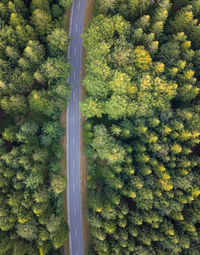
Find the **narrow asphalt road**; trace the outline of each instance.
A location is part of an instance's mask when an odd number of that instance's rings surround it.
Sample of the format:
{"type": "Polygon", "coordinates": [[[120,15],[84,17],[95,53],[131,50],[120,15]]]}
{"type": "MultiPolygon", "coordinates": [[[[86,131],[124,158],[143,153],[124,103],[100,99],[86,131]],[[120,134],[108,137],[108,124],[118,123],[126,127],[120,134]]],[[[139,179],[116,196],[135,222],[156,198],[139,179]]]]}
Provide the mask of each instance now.
{"type": "Polygon", "coordinates": [[[67,193],[68,215],[68,222],[70,229],[69,237],[70,247],[70,255],[83,255],[82,216],[81,193],[80,154],[80,119],[79,102],[81,98],[81,74],[82,52],[82,41],[81,34],[83,31],[84,18],[86,3],[87,0],[73,0],[72,10],[70,24],[70,33],[72,40],[69,46],[68,51],[68,57],[73,67],[72,71],[69,77],[69,81],[72,86],[72,93],[69,101],[67,113],[67,171],[68,184],[67,193]]]}

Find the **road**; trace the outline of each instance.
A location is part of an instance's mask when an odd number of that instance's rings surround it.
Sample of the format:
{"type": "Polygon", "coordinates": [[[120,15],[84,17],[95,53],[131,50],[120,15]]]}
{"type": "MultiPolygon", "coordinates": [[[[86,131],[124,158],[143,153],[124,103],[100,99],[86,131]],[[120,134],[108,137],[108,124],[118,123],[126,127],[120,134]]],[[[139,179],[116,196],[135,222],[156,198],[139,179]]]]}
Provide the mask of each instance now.
{"type": "Polygon", "coordinates": [[[80,154],[81,156],[80,149],[80,119],[79,102],[81,98],[81,74],[82,52],[82,41],[81,34],[83,30],[84,18],[85,9],[87,0],[73,0],[72,10],[70,24],[70,33],[72,40],[69,46],[68,51],[68,57],[73,67],[72,71],[69,77],[69,81],[72,86],[72,91],[68,106],[67,113],[67,173],[68,183],[67,194],[68,216],[68,222],[70,229],[69,237],[70,247],[70,255],[83,255],[82,216],[81,193],[80,154]]]}

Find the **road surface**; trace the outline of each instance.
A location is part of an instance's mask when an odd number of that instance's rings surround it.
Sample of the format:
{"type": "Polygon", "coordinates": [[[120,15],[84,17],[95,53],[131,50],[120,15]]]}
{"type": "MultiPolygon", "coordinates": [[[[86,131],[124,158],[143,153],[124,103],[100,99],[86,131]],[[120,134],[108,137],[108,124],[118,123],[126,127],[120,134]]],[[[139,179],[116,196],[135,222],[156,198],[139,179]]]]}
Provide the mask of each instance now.
{"type": "Polygon", "coordinates": [[[67,172],[68,184],[67,193],[68,215],[68,222],[70,229],[69,237],[70,247],[70,255],[83,255],[83,247],[82,224],[82,216],[81,193],[80,154],[80,119],[79,102],[81,98],[81,74],[82,52],[82,41],[81,34],[83,30],[84,18],[86,3],[87,0],[73,0],[72,10],[70,24],[70,33],[72,40],[69,46],[68,51],[68,57],[73,67],[72,71],[69,77],[69,81],[72,86],[72,91],[68,106],[67,113],[67,172]]]}

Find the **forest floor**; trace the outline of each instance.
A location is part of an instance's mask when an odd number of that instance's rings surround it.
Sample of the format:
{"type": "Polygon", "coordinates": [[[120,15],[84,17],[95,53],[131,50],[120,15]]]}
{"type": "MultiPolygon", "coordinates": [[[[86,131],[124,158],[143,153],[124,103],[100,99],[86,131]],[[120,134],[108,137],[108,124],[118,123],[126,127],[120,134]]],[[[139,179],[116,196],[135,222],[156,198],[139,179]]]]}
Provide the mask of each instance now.
{"type": "MultiPolygon", "coordinates": [[[[65,156],[62,160],[62,171],[67,177],[67,153],[66,149],[67,141],[67,134],[65,131],[65,137],[64,135],[61,139],[61,143],[63,148],[65,152],[65,156]]],[[[67,18],[66,29],[67,33],[69,33],[70,22],[71,12],[71,8],[65,12],[65,14],[67,18]]],[[[60,120],[63,128],[66,130],[66,110],[62,112],[60,120]]],[[[68,222],[67,207],[67,198],[66,193],[65,191],[65,195],[63,203],[65,215],[65,221],[68,222]]],[[[64,248],[64,255],[70,255],[69,242],[69,237],[66,242],[63,246],[64,248]]],[[[67,57],[67,53],[66,51],[66,55],[67,57]]]]}
{"type": "MultiPolygon", "coordinates": [[[[84,147],[83,134],[83,130],[81,127],[81,179],[82,205],[82,212],[83,232],[84,253],[84,255],[86,255],[89,248],[90,243],[90,239],[89,228],[87,217],[87,160],[84,154],[84,147]]],[[[91,18],[92,18],[92,13],[94,4],[94,0],[88,0],[87,3],[85,12],[84,29],[85,29],[89,26],[91,18]]],[[[84,48],[83,47],[82,62],[82,81],[85,76],[86,76],[85,57],[86,56],[84,48]]],[[[82,88],[81,93],[81,100],[84,100],[86,97],[86,91],[84,87],[80,87],[82,88]]],[[[81,125],[83,125],[84,119],[85,118],[81,117],[81,125]]]]}

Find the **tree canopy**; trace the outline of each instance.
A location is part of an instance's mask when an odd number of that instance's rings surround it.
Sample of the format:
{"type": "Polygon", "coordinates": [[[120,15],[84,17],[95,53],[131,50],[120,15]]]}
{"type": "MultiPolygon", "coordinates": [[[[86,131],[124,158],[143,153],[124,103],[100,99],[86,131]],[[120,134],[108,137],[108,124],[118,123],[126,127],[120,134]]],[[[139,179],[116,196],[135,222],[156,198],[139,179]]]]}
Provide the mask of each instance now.
{"type": "Polygon", "coordinates": [[[88,212],[92,242],[90,254],[151,255],[161,254],[165,255],[194,255],[199,254],[200,246],[199,240],[200,230],[200,179],[199,170],[200,158],[199,147],[200,125],[199,76],[200,72],[199,43],[200,39],[199,28],[200,1],[175,1],[164,0],[156,1],[117,0],[113,1],[96,1],[93,20],[83,35],[83,41],[86,52],[86,76],[83,81],[83,85],[87,90],[87,98],[79,104],[85,118],[84,129],[85,150],[88,160],[88,212]]]}
{"type": "Polygon", "coordinates": [[[24,0],[2,0],[0,4],[0,133],[0,255],[33,255],[58,254],[58,250],[67,239],[68,227],[64,220],[63,197],[67,181],[61,172],[60,161],[64,154],[62,147],[59,143],[60,138],[65,134],[60,122],[60,115],[67,103],[70,92],[70,86],[67,82],[70,66],[65,56],[69,41],[69,36],[65,31],[66,18],[63,13],[71,4],[72,0],[34,0],[30,1],[24,0]]]}

